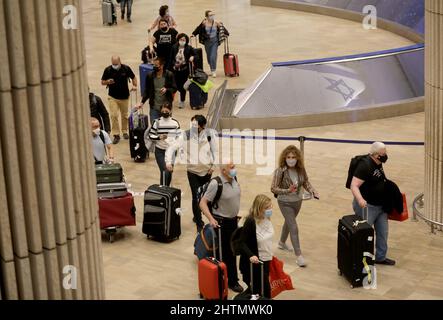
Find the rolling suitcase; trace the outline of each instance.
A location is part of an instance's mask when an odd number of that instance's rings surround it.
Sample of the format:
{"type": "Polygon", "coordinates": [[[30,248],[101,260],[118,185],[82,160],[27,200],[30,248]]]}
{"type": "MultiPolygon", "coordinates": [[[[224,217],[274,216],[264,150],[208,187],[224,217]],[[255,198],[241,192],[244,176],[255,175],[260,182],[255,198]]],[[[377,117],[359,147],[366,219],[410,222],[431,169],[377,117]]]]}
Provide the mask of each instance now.
{"type": "Polygon", "coordinates": [[[140,82],[140,88],[142,96],[144,95],[146,87],[146,79],[148,74],[152,72],[153,72],[154,68],[153,64],[142,64],[139,66],[140,82]]]}
{"type": "Polygon", "coordinates": [[[338,263],[339,274],[344,276],[351,283],[351,288],[360,287],[365,284],[365,278],[368,285],[375,281],[374,264],[374,230],[365,220],[361,221],[357,215],[345,216],[339,220],[338,229],[337,259],[338,263]]]}
{"type": "MultiPolygon", "coordinates": [[[[207,257],[199,261],[198,268],[198,273],[200,297],[209,300],[228,300],[228,283],[227,268],[225,264],[215,258],[216,254],[216,246],[213,244],[213,257],[207,257]]],[[[221,230],[219,227],[218,238],[218,244],[220,257],[222,256],[221,237],[221,230]]],[[[215,236],[213,232],[213,242],[215,244],[215,236]]]]}
{"type": "Polygon", "coordinates": [[[157,185],[153,185],[145,192],[144,201],[144,216],[142,232],[147,235],[147,237],[157,241],[166,242],[170,242],[179,238],[181,234],[181,190],[170,187],[157,185]]]}
{"type": "Polygon", "coordinates": [[[234,54],[229,53],[229,45],[228,40],[227,38],[224,45],[225,51],[225,53],[223,57],[225,75],[231,77],[238,77],[239,75],[239,65],[238,56],[234,54]]]}
{"type": "Polygon", "coordinates": [[[118,228],[128,226],[136,226],[136,219],[135,215],[136,209],[134,204],[134,200],[132,194],[127,192],[124,196],[120,197],[111,198],[105,197],[98,197],[99,210],[100,228],[105,230],[109,238],[109,242],[113,242],[113,237],[116,232],[118,228]]]}
{"type": "Polygon", "coordinates": [[[254,291],[253,270],[254,268],[253,263],[250,263],[250,285],[251,291],[247,290],[246,290],[234,297],[234,300],[269,300],[265,298],[264,297],[264,264],[261,260],[260,262],[261,282],[261,293],[259,294],[252,294],[254,291]]]}
{"type": "Polygon", "coordinates": [[[202,48],[199,48],[197,38],[195,38],[195,47],[193,48],[195,53],[194,63],[195,69],[199,69],[204,70],[203,67],[203,52],[202,48]]]}
{"type": "Polygon", "coordinates": [[[103,25],[113,25],[114,21],[113,8],[113,6],[110,0],[103,0],[102,3],[102,11],[103,25]]]}
{"type": "Polygon", "coordinates": [[[148,151],[146,148],[144,138],[145,132],[148,128],[149,124],[149,117],[143,113],[142,108],[137,112],[132,112],[129,118],[129,138],[130,154],[132,159],[136,162],[145,162],[148,155],[148,151]]]}
{"type": "Polygon", "coordinates": [[[123,182],[123,171],[121,165],[117,163],[113,164],[104,164],[96,165],[95,168],[96,174],[97,184],[118,183],[123,182]]]}

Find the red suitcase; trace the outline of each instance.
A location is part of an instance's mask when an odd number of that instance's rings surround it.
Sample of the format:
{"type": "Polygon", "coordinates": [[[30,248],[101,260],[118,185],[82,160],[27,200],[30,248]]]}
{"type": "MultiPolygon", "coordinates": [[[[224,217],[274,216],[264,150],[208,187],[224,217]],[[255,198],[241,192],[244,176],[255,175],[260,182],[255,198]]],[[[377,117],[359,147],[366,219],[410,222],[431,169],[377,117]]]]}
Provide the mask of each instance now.
{"type": "Polygon", "coordinates": [[[238,77],[239,75],[239,64],[238,55],[233,54],[229,53],[229,48],[228,37],[225,41],[225,53],[223,57],[225,75],[231,77],[238,77]]]}
{"type": "Polygon", "coordinates": [[[99,206],[100,228],[104,229],[112,227],[136,226],[135,209],[134,200],[131,193],[127,193],[127,194],[121,197],[111,198],[98,198],[99,206]]]}
{"type": "MultiPolygon", "coordinates": [[[[214,257],[205,258],[199,261],[198,268],[199,288],[201,297],[207,300],[228,300],[228,283],[227,268],[225,263],[218,261],[215,257],[215,246],[213,246],[214,250],[214,257]]],[[[221,247],[221,232],[219,228],[219,239],[220,257],[222,256],[221,247]]],[[[214,237],[214,244],[215,242],[215,235],[214,237]]]]}

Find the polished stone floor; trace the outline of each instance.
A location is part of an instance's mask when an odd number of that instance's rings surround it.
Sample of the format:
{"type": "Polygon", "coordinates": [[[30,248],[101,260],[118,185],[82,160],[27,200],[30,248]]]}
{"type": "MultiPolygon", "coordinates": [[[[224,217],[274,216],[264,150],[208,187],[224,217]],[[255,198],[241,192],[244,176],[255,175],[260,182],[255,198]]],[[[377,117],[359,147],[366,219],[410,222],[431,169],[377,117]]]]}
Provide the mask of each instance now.
{"type": "MultiPolygon", "coordinates": [[[[275,254],[285,262],[285,270],[291,275],[296,291],[282,293],[277,299],[442,299],[443,236],[431,234],[430,229],[424,222],[390,222],[389,256],[397,261],[397,267],[379,266],[378,270],[378,286],[376,290],[350,289],[346,281],[337,275],[336,258],[337,222],[340,217],[351,212],[351,192],[344,187],[350,157],[367,152],[368,146],[362,145],[307,142],[305,146],[306,165],[311,181],[321,194],[321,201],[310,200],[304,203],[298,219],[302,249],[309,266],[305,269],[297,268],[293,255],[279,251],[275,246],[275,254]]],[[[411,44],[408,40],[382,30],[366,31],[357,23],[313,14],[250,6],[248,0],[194,0],[190,1],[167,1],[181,31],[190,33],[201,20],[206,8],[215,10],[217,18],[222,20],[231,33],[231,51],[239,54],[241,77],[229,80],[229,88],[246,88],[268,68],[271,62],[326,57],[388,49],[411,44]]],[[[116,242],[112,244],[103,241],[103,249],[107,299],[198,299],[197,261],[193,253],[195,229],[192,223],[190,192],[184,166],[178,166],[174,174],[173,185],[183,190],[182,238],[174,243],[164,244],[148,241],[141,232],[142,215],[142,197],[136,196],[138,226],[122,230],[116,242]]],[[[132,25],[122,20],[116,27],[102,27],[101,22],[101,11],[98,1],[84,1],[84,15],[89,84],[92,90],[104,98],[107,92],[99,84],[103,69],[110,64],[110,55],[117,54],[138,73],[140,51],[145,45],[148,26],[156,16],[162,1],[135,1],[132,25]]],[[[299,136],[365,140],[402,141],[424,141],[424,113],[395,118],[333,126],[277,131],[278,136],[299,136]]],[[[385,168],[388,178],[395,181],[407,195],[410,207],[415,196],[423,190],[424,148],[420,146],[393,146],[388,148],[390,159],[385,168]]],[[[159,182],[159,173],[154,158],[143,164],[135,164],[130,160],[128,143],[124,140],[116,148],[116,158],[123,165],[127,179],[136,193],[143,192],[149,185],[159,182]]],[[[260,176],[256,174],[257,165],[239,164],[239,175],[242,191],[241,215],[245,216],[254,197],[259,193],[270,194],[270,176],[260,176]]],[[[193,112],[189,107],[184,110],[174,110],[174,116],[186,129],[193,112]]],[[[276,245],[283,220],[275,202],[272,220],[276,231],[276,245]]],[[[222,61],[220,57],[218,75],[215,82],[218,87],[224,81],[222,61]]],[[[276,155],[290,142],[278,141],[275,146],[276,155]]],[[[237,148],[244,150],[243,143],[237,148]]]]}

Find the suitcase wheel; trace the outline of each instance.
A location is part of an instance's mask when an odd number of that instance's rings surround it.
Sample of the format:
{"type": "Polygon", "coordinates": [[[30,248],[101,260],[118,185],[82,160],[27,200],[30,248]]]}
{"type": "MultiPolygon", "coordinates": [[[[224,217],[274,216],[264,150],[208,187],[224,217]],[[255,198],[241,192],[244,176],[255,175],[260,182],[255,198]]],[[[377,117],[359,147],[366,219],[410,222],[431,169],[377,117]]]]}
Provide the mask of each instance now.
{"type": "Polygon", "coordinates": [[[350,287],[352,289],[355,287],[351,284],[350,287]]]}
{"type": "Polygon", "coordinates": [[[199,297],[200,299],[204,299],[203,295],[200,293],[199,292],[199,297]]]}

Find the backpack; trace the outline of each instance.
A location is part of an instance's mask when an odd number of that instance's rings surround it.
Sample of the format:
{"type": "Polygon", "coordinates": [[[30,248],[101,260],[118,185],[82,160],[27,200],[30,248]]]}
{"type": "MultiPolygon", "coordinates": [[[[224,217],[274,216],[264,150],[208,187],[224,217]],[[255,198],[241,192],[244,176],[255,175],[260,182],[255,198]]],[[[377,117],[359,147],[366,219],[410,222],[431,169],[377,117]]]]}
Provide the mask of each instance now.
{"type": "Polygon", "coordinates": [[[212,213],[212,209],[218,209],[218,202],[220,198],[223,191],[223,183],[220,177],[215,177],[208,182],[202,186],[198,188],[197,193],[197,200],[199,204],[201,200],[206,193],[209,185],[213,180],[216,180],[218,186],[216,195],[213,201],[212,202],[208,202],[208,206],[211,213],[212,213]]]}
{"type": "Polygon", "coordinates": [[[352,180],[354,175],[355,170],[360,162],[362,160],[363,160],[367,159],[368,155],[367,154],[365,155],[360,155],[356,156],[351,159],[348,171],[348,175],[346,183],[346,185],[345,185],[347,189],[350,189],[352,180]]]}
{"type": "Polygon", "coordinates": [[[194,245],[194,254],[201,260],[207,257],[213,257],[213,251],[218,249],[218,236],[213,227],[208,223],[198,234],[195,240],[194,245]]]}

